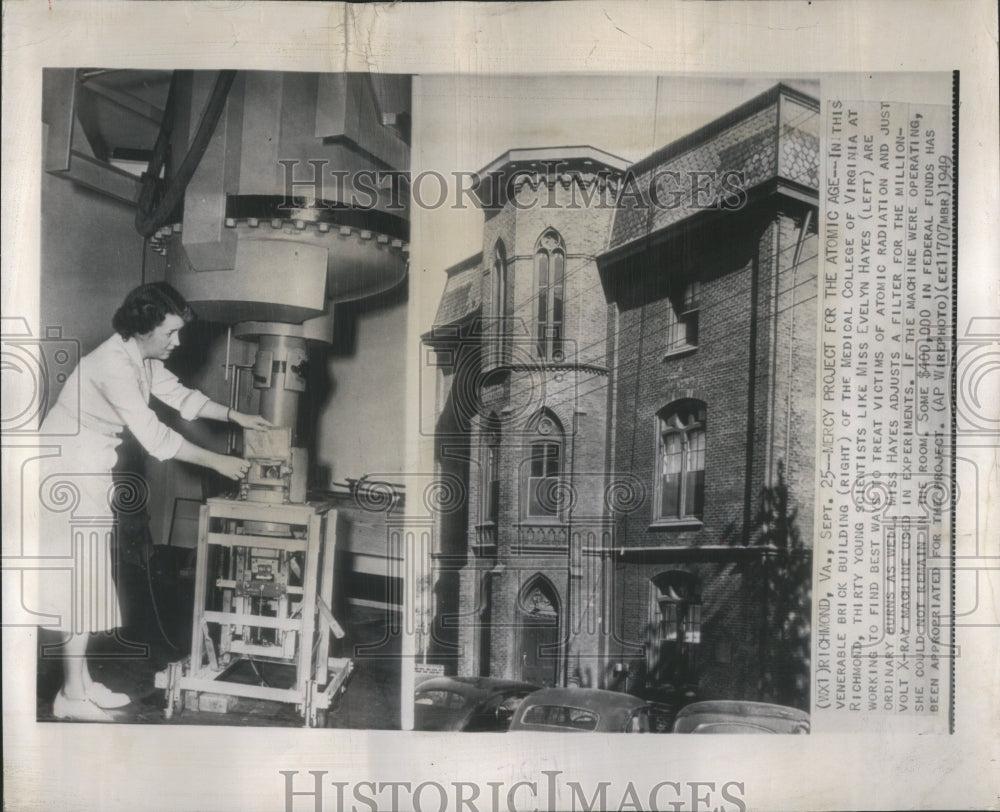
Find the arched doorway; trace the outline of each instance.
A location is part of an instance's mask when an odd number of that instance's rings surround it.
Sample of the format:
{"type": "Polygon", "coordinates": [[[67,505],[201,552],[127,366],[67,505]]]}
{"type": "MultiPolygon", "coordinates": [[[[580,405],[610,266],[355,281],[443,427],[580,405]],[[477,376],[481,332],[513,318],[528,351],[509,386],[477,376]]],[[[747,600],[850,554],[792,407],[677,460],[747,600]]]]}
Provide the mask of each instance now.
{"type": "Polygon", "coordinates": [[[544,576],[539,575],[531,579],[519,593],[517,608],[517,626],[520,679],[544,686],[558,685],[559,647],[559,605],[555,589],[544,576]]]}

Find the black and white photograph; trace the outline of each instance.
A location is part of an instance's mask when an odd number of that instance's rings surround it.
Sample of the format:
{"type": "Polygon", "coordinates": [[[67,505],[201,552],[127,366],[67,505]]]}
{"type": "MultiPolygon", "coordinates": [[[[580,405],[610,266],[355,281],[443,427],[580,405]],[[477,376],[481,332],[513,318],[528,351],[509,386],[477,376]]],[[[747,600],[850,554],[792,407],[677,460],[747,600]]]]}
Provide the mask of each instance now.
{"type": "Polygon", "coordinates": [[[39,616],[38,715],[39,720],[210,724],[398,727],[399,635],[389,635],[401,608],[382,515],[364,508],[384,496],[401,511],[406,493],[388,477],[402,471],[403,376],[409,236],[408,203],[396,187],[409,166],[411,77],[396,75],[79,68],[47,70],[43,76],[44,174],[42,198],[41,317],[49,329],[41,348],[53,371],[39,433],[58,445],[58,453],[39,461],[39,556],[64,565],[40,572],[37,604],[24,604],[39,616]],[[92,563],[77,576],[64,567],[68,560],[92,563]]]}
{"type": "MultiPolygon", "coordinates": [[[[424,420],[442,478],[469,496],[454,511],[440,512],[433,576],[435,623],[427,657],[448,675],[417,687],[416,726],[475,729],[495,705],[517,729],[559,730],[808,732],[815,394],[810,375],[816,363],[819,106],[817,81],[590,76],[421,77],[420,110],[451,110],[456,126],[475,122],[454,147],[462,165],[475,160],[468,207],[421,208],[419,226],[438,233],[476,215],[481,243],[449,263],[433,324],[423,337],[439,379],[432,420],[424,420]],[[533,686],[554,690],[525,699],[523,710],[514,705],[533,686]],[[615,115],[591,115],[613,104],[615,115]]],[[[426,197],[430,167],[444,162],[445,139],[429,140],[414,162],[413,200],[426,197]]],[[[426,116],[438,126],[448,112],[426,116]]]]}
{"type": "Polygon", "coordinates": [[[997,630],[996,451],[1000,447],[997,8],[980,0],[828,3],[348,3],[253,0],[3,2],[2,371],[4,804],[9,809],[317,810],[675,810],[996,808],[997,630]]]}

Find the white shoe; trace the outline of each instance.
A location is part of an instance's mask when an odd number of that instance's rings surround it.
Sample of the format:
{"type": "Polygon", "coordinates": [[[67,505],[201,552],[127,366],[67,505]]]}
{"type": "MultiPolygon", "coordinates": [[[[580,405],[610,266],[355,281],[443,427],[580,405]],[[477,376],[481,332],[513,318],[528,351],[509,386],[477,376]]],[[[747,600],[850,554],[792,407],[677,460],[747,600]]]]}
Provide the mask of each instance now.
{"type": "Polygon", "coordinates": [[[121,708],[131,703],[131,698],[126,694],[113,691],[103,684],[93,681],[87,690],[87,699],[100,708],[107,709],[121,708]]]}
{"type": "Polygon", "coordinates": [[[55,698],[53,705],[53,714],[56,719],[76,721],[113,722],[113,718],[88,698],[74,699],[67,698],[61,690],[55,698]]]}

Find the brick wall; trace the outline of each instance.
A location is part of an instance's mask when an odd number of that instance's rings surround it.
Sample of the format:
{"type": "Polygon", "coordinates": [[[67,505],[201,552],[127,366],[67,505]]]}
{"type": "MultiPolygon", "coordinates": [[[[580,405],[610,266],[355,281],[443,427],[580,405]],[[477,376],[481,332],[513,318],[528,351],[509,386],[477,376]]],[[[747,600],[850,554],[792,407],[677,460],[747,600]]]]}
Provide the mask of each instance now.
{"type": "Polygon", "coordinates": [[[694,645],[695,669],[698,679],[698,698],[756,699],[761,667],[759,639],[760,607],[740,567],[734,564],[627,564],[616,567],[615,598],[612,602],[612,627],[616,632],[609,652],[608,673],[616,660],[625,663],[632,674],[642,674],[646,654],[643,647],[648,639],[650,619],[650,579],[666,570],[679,569],[694,574],[701,586],[701,642],[694,645]]]}
{"type": "Polygon", "coordinates": [[[817,301],[818,241],[813,217],[809,233],[800,233],[805,219],[800,210],[790,209],[779,216],[778,294],[775,310],[775,370],[774,383],[775,420],[772,432],[772,481],[777,478],[777,466],[781,463],[789,490],[790,507],[797,511],[796,524],[805,545],[811,547],[815,469],[817,322],[817,301]]]}
{"type": "MultiPolygon", "coordinates": [[[[608,357],[606,329],[609,309],[594,259],[606,242],[613,209],[569,207],[574,192],[558,185],[552,191],[555,207],[536,207],[518,211],[511,203],[485,221],[483,242],[484,266],[491,266],[497,239],[502,240],[507,254],[509,295],[512,301],[514,357],[526,366],[497,373],[483,385],[484,412],[497,414],[501,424],[500,469],[500,512],[496,530],[497,560],[504,566],[501,573],[492,577],[492,624],[490,630],[490,674],[514,678],[520,675],[517,603],[519,592],[534,575],[543,574],[552,586],[560,613],[563,639],[572,652],[580,646],[592,655],[597,649],[596,636],[588,626],[571,640],[570,629],[577,629],[580,610],[571,605],[569,565],[580,555],[568,541],[572,535],[578,547],[594,537],[578,525],[574,534],[567,526],[577,513],[590,525],[602,523],[606,468],[608,357]],[[574,471],[575,508],[557,527],[525,519],[523,482],[530,424],[543,408],[557,420],[562,430],[562,471],[574,471]],[[557,366],[537,363],[535,348],[537,289],[534,258],[538,239],[548,228],[556,229],[565,244],[564,321],[565,360],[557,366]],[[548,539],[549,552],[530,551],[525,548],[548,539]],[[551,544],[565,543],[565,549],[551,550],[551,544]]],[[[471,436],[468,534],[475,539],[480,532],[485,438],[482,425],[475,426],[471,436]]],[[[476,632],[463,633],[462,673],[477,672],[476,632]]],[[[463,574],[461,606],[474,604],[475,580],[463,574]]],[[[483,313],[494,313],[493,286],[485,274],[483,313]]],[[[578,592],[593,594],[593,583],[576,578],[578,592]]],[[[490,370],[494,356],[484,347],[484,369],[490,370]]],[[[568,652],[560,664],[560,673],[568,667],[568,652]]],[[[480,563],[470,558],[470,568],[480,563]]]]}
{"type": "Polygon", "coordinates": [[[751,396],[750,379],[753,362],[750,336],[757,224],[725,230],[715,229],[697,241],[649,256],[643,267],[635,269],[634,290],[651,289],[652,283],[641,281],[643,275],[666,275],[697,270],[701,285],[697,350],[685,355],[666,356],[667,310],[672,306],[666,295],[651,299],[631,298],[621,301],[618,343],[615,471],[635,474],[647,487],[647,498],[639,508],[625,517],[620,527],[619,542],[627,546],[643,545],[725,543],[741,537],[747,464],[747,422],[751,396]],[[707,407],[704,518],[700,529],[651,530],[658,429],[657,412],[673,400],[689,397],[704,401],[707,407]]]}
{"type": "MultiPolygon", "coordinates": [[[[738,545],[754,540],[754,520],[763,487],[776,481],[779,464],[783,466],[803,540],[811,536],[814,459],[816,236],[806,234],[798,245],[804,210],[792,205],[779,210],[768,204],[681,238],[665,249],[649,252],[626,269],[618,289],[630,292],[621,296],[616,370],[615,471],[636,475],[648,488],[646,502],[616,521],[617,542],[627,547],[738,545]],[[658,409],[683,396],[706,402],[705,512],[701,526],[653,527],[658,409]],[[701,284],[697,350],[683,355],[664,355],[668,320],[668,277],[697,275],[701,284]]],[[[665,563],[625,564],[617,567],[614,625],[624,652],[646,640],[650,615],[650,578],[670,568],[696,573],[701,585],[702,625],[697,657],[700,689],[704,697],[754,698],[761,676],[762,596],[744,564],[665,563]]]]}
{"type": "MultiPolygon", "coordinates": [[[[805,207],[773,199],[691,231],[619,268],[620,278],[604,280],[617,301],[609,306],[594,257],[604,249],[611,210],[545,209],[516,210],[509,204],[487,219],[484,230],[483,313],[493,313],[489,275],[496,240],[505,242],[518,356],[530,363],[478,379],[485,410],[501,418],[500,509],[495,549],[480,557],[470,547],[458,574],[458,673],[480,674],[481,634],[489,635],[489,675],[512,678],[521,676],[517,598],[527,582],[540,573],[550,583],[561,617],[560,675],[567,681],[600,686],[616,686],[614,663],[642,664],[650,617],[650,578],[671,568],[696,574],[701,590],[701,641],[695,648],[700,697],[757,698],[762,670],[763,601],[751,567],[744,563],[648,562],[583,555],[582,547],[626,547],[741,545],[754,538],[753,519],[763,487],[774,482],[782,465],[805,541],[811,532],[815,421],[816,235],[801,232],[805,207]],[[652,527],[659,409],[680,397],[701,399],[707,406],[705,507],[701,526],[652,527]],[[563,471],[574,471],[575,506],[567,521],[555,528],[524,520],[522,480],[530,422],[544,408],[563,428],[563,471]],[[566,362],[558,366],[534,364],[536,286],[534,256],[537,239],[548,228],[556,229],[566,243],[566,362]],[[700,279],[697,350],[669,355],[666,344],[671,279],[700,279]],[[605,507],[607,489],[617,481],[627,492],[645,491],[616,516],[612,533],[605,507]],[[484,576],[490,583],[489,628],[479,629],[484,576]],[[526,551],[525,539],[549,541],[545,550],[526,551]]],[[[477,420],[469,432],[467,540],[481,539],[483,425],[477,420]]],[[[485,372],[489,372],[494,357],[484,351],[485,372]]]]}

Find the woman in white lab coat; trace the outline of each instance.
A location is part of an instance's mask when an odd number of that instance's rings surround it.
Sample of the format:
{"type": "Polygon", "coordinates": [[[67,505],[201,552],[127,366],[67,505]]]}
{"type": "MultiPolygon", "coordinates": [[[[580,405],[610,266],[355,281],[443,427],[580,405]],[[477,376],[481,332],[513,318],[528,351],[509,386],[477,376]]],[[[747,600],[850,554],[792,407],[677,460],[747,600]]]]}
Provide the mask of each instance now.
{"type": "Polygon", "coordinates": [[[124,706],[131,698],[92,680],[85,658],[90,634],[113,630],[122,624],[117,596],[111,577],[110,532],[113,525],[111,468],[115,465],[121,430],[127,426],[147,452],[160,460],[175,459],[209,468],[235,480],[247,471],[247,461],[196,446],[159,421],[149,406],[150,394],[178,411],[185,420],[200,418],[232,422],[245,428],[263,428],[271,425],[261,416],[238,413],[181,384],[163,363],[180,343],[180,330],[195,317],[183,297],[165,282],[142,285],[130,292],[112,320],[115,334],[82,359],[42,424],[43,437],[61,436],[60,455],[44,460],[40,489],[39,553],[43,556],[74,559],[70,571],[43,570],[37,602],[42,613],[58,619],[48,624],[69,633],[62,646],[64,682],[54,702],[53,713],[59,719],[112,721],[105,709],[124,706]],[[69,517],[84,517],[84,532],[70,524],[69,517]]]}

